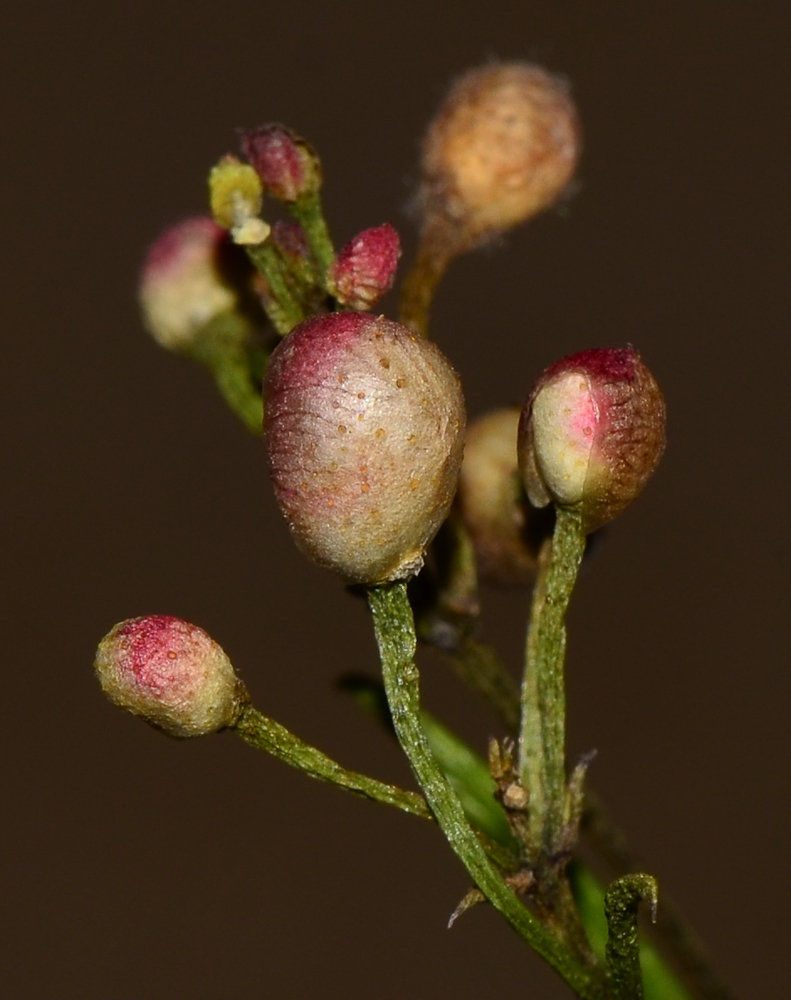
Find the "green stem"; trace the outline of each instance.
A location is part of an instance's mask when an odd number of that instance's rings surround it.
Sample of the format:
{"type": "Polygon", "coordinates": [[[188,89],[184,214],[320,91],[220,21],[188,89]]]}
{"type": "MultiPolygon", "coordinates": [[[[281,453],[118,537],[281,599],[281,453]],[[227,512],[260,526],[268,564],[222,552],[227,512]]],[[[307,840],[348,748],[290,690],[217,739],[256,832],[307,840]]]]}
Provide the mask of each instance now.
{"type": "Polygon", "coordinates": [[[233,728],[239,736],[256,748],[268,752],[282,761],[301,770],[311,777],[330,783],[374,801],[397,807],[404,811],[423,818],[433,818],[422,795],[406,791],[344,768],[325,754],[301,740],[277,722],[265,716],[249,704],[243,710],[233,728]]]}
{"type": "Polygon", "coordinates": [[[463,863],[474,883],[511,925],[562,977],[579,997],[589,1000],[602,1000],[602,988],[593,971],[582,963],[524,907],[493,866],[468,822],[458,797],[449,786],[429,748],[420,720],[418,674],[414,661],[416,641],[412,614],[404,581],[368,589],[368,595],[381,657],[385,687],[397,735],[436,819],[454,851],[463,863]]]}
{"type": "Polygon", "coordinates": [[[207,368],[212,374],[219,390],[229,407],[254,434],[261,436],[263,417],[263,404],[259,382],[255,376],[254,369],[260,367],[256,353],[261,351],[255,344],[250,323],[243,315],[231,311],[215,317],[200,332],[190,349],[190,357],[207,368]]]}
{"type": "Polygon", "coordinates": [[[640,901],[647,900],[655,917],[657,902],[657,883],[653,877],[645,874],[634,874],[621,877],[611,884],[605,894],[605,911],[608,927],[608,936],[606,949],[607,982],[608,1000],[644,1000],[644,993],[640,959],[637,913],[640,901]]]}
{"type": "Polygon", "coordinates": [[[310,249],[318,267],[320,285],[326,292],[326,279],[328,270],[335,257],[335,253],[323,211],[320,196],[318,191],[300,197],[294,202],[288,204],[288,209],[303,229],[310,249]]]}
{"type": "Polygon", "coordinates": [[[214,369],[215,380],[219,390],[229,407],[242,421],[251,432],[260,437],[262,431],[264,410],[262,397],[250,386],[249,367],[245,358],[227,358],[214,369]]]}
{"type": "MultiPolygon", "coordinates": [[[[665,952],[673,957],[681,975],[702,1000],[735,1000],[734,995],[713,969],[710,958],[697,935],[686,921],[674,900],[664,892],[653,933],[665,952]]],[[[642,861],[629,846],[623,833],[613,822],[601,800],[588,789],[582,819],[582,832],[614,872],[636,871],[645,866],[642,861]]],[[[646,984],[646,995],[652,1000],[652,982],[661,975],[660,959],[652,951],[648,957],[644,946],[642,955],[646,984]]],[[[667,993],[674,998],[677,993],[667,993]]]]}
{"type": "MultiPolygon", "coordinates": [[[[519,717],[519,694],[506,667],[491,647],[468,637],[454,624],[453,642],[448,641],[452,623],[445,620],[444,638],[442,642],[435,640],[432,629],[423,638],[429,643],[438,646],[451,661],[460,677],[485,697],[509,730],[516,730],[519,717]]],[[[735,996],[712,967],[711,960],[700,940],[670,896],[664,893],[653,933],[663,952],[674,959],[683,977],[702,1000],[735,1000],[735,996]]],[[[615,873],[638,870],[644,864],[629,847],[623,834],[613,821],[600,798],[586,787],[581,832],[615,873]]],[[[641,948],[648,1000],[691,1000],[689,995],[670,971],[657,951],[644,944],[641,948]]],[[[585,926],[590,934],[590,915],[585,913],[585,926]]],[[[600,904],[603,922],[603,889],[600,904]]]]}
{"type": "Polygon", "coordinates": [[[399,310],[399,317],[401,322],[423,337],[428,337],[429,315],[435,291],[453,255],[443,244],[443,239],[432,231],[422,233],[417,255],[401,284],[399,310]]]}
{"type": "MultiPolygon", "coordinates": [[[[608,927],[605,915],[605,888],[591,871],[578,862],[571,862],[570,875],[574,893],[592,947],[601,960],[605,960],[608,935],[608,927]]],[[[677,976],[667,965],[652,944],[644,938],[640,940],[640,964],[643,972],[645,1000],[692,1000],[692,995],[677,976]]],[[[665,908],[666,903],[664,897],[659,913],[665,908]]]]}
{"type": "Polygon", "coordinates": [[[553,855],[562,841],[567,797],[565,759],[565,709],[564,664],[566,641],[565,616],[585,546],[579,510],[558,508],[554,536],[540,558],[527,641],[525,673],[522,692],[522,717],[520,735],[520,776],[530,798],[530,848],[536,858],[543,853],[553,855]]]}
{"type": "Polygon", "coordinates": [[[247,254],[256,268],[265,278],[270,292],[264,302],[264,309],[277,332],[284,335],[305,318],[301,305],[293,295],[286,276],[287,266],[272,241],[268,240],[262,243],[246,246],[247,254]]]}

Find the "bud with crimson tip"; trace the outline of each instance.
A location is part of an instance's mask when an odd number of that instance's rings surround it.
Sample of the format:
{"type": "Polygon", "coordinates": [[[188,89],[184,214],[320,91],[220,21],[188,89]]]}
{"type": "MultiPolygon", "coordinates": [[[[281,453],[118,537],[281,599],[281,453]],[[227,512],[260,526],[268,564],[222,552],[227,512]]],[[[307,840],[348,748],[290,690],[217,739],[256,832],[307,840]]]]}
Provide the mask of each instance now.
{"type": "Polygon", "coordinates": [[[173,616],[153,615],[126,620],[115,626],[99,645],[94,664],[95,671],[105,694],[113,703],[142,718],[169,735],[182,738],[206,735],[234,724],[247,700],[245,691],[223,649],[201,628],[173,616]]]}
{"type": "Polygon", "coordinates": [[[657,383],[634,348],[621,349],[596,349],[574,354],[549,367],[538,379],[522,411],[518,440],[519,465],[529,499],[534,506],[542,507],[553,501],[560,507],[579,507],[584,531],[591,532],[616,516],[640,493],[658,464],[665,447],[665,404],[657,383]]]}
{"type": "Polygon", "coordinates": [[[328,271],[328,290],[340,304],[356,310],[368,310],[391,288],[395,278],[397,263],[401,253],[399,237],[395,229],[389,223],[362,231],[341,250],[328,271]]]}
{"type": "Polygon", "coordinates": [[[308,142],[283,125],[270,124],[242,132],[242,148],[250,163],[260,178],[268,194],[285,203],[292,203],[305,196],[316,193],[321,185],[321,170],[318,157],[308,142]]]}

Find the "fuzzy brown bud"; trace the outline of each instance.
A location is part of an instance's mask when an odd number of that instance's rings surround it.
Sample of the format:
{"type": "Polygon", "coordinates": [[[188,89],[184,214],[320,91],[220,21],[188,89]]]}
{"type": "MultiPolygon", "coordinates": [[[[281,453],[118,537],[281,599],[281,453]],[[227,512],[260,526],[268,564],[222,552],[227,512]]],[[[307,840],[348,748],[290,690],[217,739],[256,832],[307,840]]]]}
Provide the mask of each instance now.
{"type": "Polygon", "coordinates": [[[523,409],[519,427],[519,465],[530,501],[539,508],[553,501],[559,506],[581,508],[584,531],[593,531],[619,514],[641,491],[660,460],[665,444],[665,406],[661,391],[637,352],[631,347],[624,349],[597,349],[574,354],[552,365],[540,376],[523,409]]]}
{"type": "Polygon", "coordinates": [[[519,471],[517,457],[517,432],[520,415],[518,406],[494,411],[475,420],[468,427],[456,501],[461,518],[470,535],[476,552],[478,572],[482,580],[501,585],[526,585],[533,579],[536,564],[538,528],[534,523],[542,516],[527,502],[519,471]]]}
{"type": "Polygon", "coordinates": [[[327,278],[329,291],[340,304],[356,310],[370,309],[392,286],[395,278],[397,263],[401,253],[399,237],[395,229],[389,223],[362,231],[342,249],[330,267],[327,278]]]}
{"type": "Polygon", "coordinates": [[[315,317],[301,323],[277,348],[270,359],[265,385],[266,412],[265,429],[271,474],[276,496],[299,547],[318,564],[337,572],[349,583],[376,584],[407,578],[421,568],[424,550],[445,517],[454,495],[462,455],[465,418],[463,397],[457,375],[437,346],[391,320],[348,311],[315,317]]]}
{"type": "Polygon", "coordinates": [[[156,615],[127,620],[115,626],[98,647],[94,667],[104,692],[112,702],[138,716],[172,736],[185,738],[210,734],[232,724],[238,716],[244,697],[244,690],[227,656],[218,644],[202,629],[175,617],[156,615]]]}
{"type": "Polygon", "coordinates": [[[444,227],[447,239],[457,244],[456,250],[467,249],[526,220],[557,202],[566,190],[574,171],[580,150],[580,131],[576,109],[569,95],[565,81],[549,74],[541,66],[525,63],[508,63],[473,69],[457,79],[427,132],[423,144],[420,200],[426,228],[444,227]]]}

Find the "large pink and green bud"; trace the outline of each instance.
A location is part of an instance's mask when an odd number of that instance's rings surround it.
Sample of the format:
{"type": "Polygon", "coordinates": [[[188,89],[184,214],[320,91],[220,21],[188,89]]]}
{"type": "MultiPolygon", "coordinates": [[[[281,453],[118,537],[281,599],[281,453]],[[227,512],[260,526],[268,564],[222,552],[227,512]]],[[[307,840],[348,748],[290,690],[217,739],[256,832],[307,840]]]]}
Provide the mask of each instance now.
{"type": "Polygon", "coordinates": [[[265,429],[271,475],[277,499],[299,547],[315,562],[340,574],[348,583],[377,584],[407,578],[421,569],[425,549],[447,514],[455,492],[462,457],[465,416],[464,402],[458,376],[437,346],[391,320],[354,312],[342,312],[310,318],[294,329],[271,355],[264,388],[266,407],[265,429]]]}
{"type": "Polygon", "coordinates": [[[115,626],[99,645],[94,664],[95,671],[105,694],[114,704],[142,718],[171,736],[183,738],[210,734],[234,723],[247,697],[230,661],[220,646],[201,628],[173,616],[153,615],[126,620],[115,626]]]}
{"type": "Polygon", "coordinates": [[[552,75],[539,66],[527,63],[503,63],[473,69],[456,80],[424,138],[420,198],[426,228],[443,227],[461,251],[527,220],[560,200],[572,178],[580,150],[580,129],[576,110],[565,81],[552,75]]]}
{"type": "Polygon", "coordinates": [[[665,446],[665,404],[657,383],[634,348],[619,349],[597,349],[574,354],[552,365],[541,375],[524,406],[520,420],[518,444],[519,465],[529,499],[534,506],[542,507],[552,502],[561,507],[581,509],[583,529],[591,532],[616,516],[638,496],[657,466],[665,446]]]}

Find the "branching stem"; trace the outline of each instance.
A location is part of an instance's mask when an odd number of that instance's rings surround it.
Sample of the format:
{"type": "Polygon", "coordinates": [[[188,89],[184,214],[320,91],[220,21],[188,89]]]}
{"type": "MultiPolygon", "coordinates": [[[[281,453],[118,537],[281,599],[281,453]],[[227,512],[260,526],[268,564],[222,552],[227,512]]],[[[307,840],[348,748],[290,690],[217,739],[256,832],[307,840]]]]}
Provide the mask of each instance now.
{"type": "Polygon", "coordinates": [[[396,732],[426,799],[440,827],[474,883],[519,934],[557,971],[579,997],[589,1000],[601,1000],[604,990],[592,970],[587,967],[524,906],[493,866],[468,822],[458,797],[448,784],[431,752],[420,721],[418,672],[414,660],[416,642],[413,617],[404,581],[371,588],[368,593],[382,663],[385,687],[396,732]]]}

